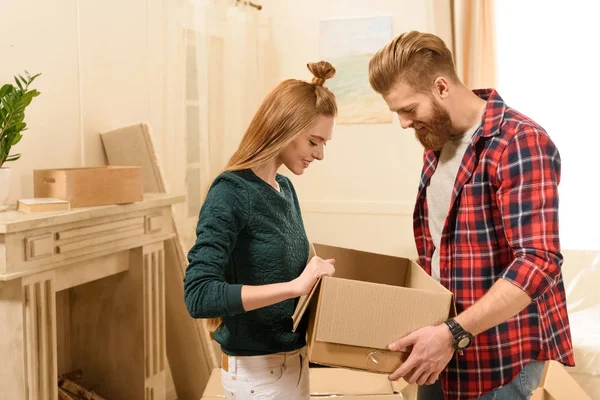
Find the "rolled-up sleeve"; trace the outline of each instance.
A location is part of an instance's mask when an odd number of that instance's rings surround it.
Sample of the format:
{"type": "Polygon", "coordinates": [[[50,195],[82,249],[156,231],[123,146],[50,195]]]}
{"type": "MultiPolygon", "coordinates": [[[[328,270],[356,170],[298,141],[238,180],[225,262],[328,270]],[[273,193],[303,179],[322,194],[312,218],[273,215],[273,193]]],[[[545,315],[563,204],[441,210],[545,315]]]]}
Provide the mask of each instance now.
{"type": "Polygon", "coordinates": [[[559,280],[562,261],[559,238],[558,189],[561,165],[559,152],[554,144],[544,131],[535,127],[525,127],[509,143],[503,153],[498,165],[497,174],[499,188],[496,195],[502,218],[506,238],[513,252],[514,259],[502,273],[501,277],[519,287],[535,300],[559,280]]]}
{"type": "Polygon", "coordinates": [[[248,216],[247,204],[247,193],[243,184],[231,179],[221,178],[213,184],[202,207],[196,230],[197,239],[194,245],[188,253],[188,265],[184,279],[184,298],[189,314],[194,318],[214,318],[239,314],[244,312],[241,295],[241,285],[226,282],[226,267],[235,246],[237,238],[240,232],[246,225],[248,216]]]}

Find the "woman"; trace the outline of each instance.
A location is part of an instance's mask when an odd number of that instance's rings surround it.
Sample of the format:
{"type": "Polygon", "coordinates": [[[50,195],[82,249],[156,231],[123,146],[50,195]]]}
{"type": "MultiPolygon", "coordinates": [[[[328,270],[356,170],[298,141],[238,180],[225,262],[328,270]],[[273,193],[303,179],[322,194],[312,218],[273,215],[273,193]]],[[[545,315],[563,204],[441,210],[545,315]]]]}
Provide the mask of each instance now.
{"type": "Polygon", "coordinates": [[[196,232],[197,240],[188,255],[189,264],[184,281],[185,302],[191,317],[217,319],[214,338],[222,347],[222,382],[228,399],[309,399],[308,362],[305,355],[307,319],[303,320],[296,332],[292,332],[292,315],[299,296],[308,294],[318,278],[334,274],[334,261],[312,257],[308,263],[309,247],[295,190],[290,180],[276,171],[284,164],[294,175],[302,175],[314,160],[323,160],[325,144],[331,139],[337,107],[334,95],[324,86],[324,82],[336,73],[331,63],[323,62],[307,64],[314,77],[311,83],[293,79],[282,82],[264,99],[225,170],[212,184],[202,208],[196,232]]]}

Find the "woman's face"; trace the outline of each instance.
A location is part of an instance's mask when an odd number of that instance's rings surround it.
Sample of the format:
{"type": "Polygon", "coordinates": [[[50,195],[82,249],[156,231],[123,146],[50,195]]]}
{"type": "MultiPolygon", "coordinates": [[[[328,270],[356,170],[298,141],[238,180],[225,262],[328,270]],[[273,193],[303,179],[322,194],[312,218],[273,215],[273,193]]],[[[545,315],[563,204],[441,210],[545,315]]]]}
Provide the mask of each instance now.
{"type": "Polygon", "coordinates": [[[324,156],[324,147],[328,141],[332,138],[334,125],[334,118],[330,116],[319,115],[315,120],[311,127],[303,133],[299,135],[284,149],[280,155],[280,160],[290,171],[296,175],[302,175],[314,160],[323,160],[324,156]]]}

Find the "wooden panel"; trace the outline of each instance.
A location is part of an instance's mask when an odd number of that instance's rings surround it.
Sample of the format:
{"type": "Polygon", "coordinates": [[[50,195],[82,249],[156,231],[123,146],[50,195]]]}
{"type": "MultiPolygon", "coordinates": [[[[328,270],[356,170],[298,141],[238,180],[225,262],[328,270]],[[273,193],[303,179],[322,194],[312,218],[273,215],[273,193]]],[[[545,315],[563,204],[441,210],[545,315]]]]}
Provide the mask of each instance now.
{"type": "Polygon", "coordinates": [[[57,400],[58,396],[56,377],[57,377],[56,336],[56,317],[54,279],[54,273],[50,272],[31,277],[23,281],[23,288],[25,296],[24,317],[25,357],[26,384],[29,388],[29,395],[32,400],[57,400]]]}
{"type": "Polygon", "coordinates": [[[59,287],[59,280],[57,275],[55,290],[56,288],[56,313],[57,335],[57,356],[58,376],[74,370],[70,358],[70,290],[61,290],[59,287]]]}
{"type": "Polygon", "coordinates": [[[145,396],[144,400],[166,400],[165,379],[166,375],[165,370],[151,378],[146,380],[146,385],[145,396]]]}
{"type": "Polygon", "coordinates": [[[1,279],[11,278],[39,272],[37,268],[50,269],[58,263],[68,261],[75,262],[82,258],[91,258],[109,253],[113,250],[118,251],[144,245],[149,243],[167,239],[173,228],[164,222],[170,220],[170,207],[162,207],[151,210],[142,210],[120,215],[81,220],[74,223],[58,225],[54,227],[40,228],[34,230],[5,235],[5,247],[0,246],[0,250],[6,250],[6,256],[4,265],[0,265],[0,270],[3,266],[8,269],[1,279]],[[31,238],[37,246],[37,240],[42,239],[46,248],[52,239],[52,255],[38,258],[30,258],[31,246],[27,244],[31,238]],[[160,221],[161,229],[146,233],[148,217],[155,217],[152,223],[153,227],[157,225],[156,218],[160,221]]]}
{"type": "Polygon", "coordinates": [[[162,215],[158,214],[159,215],[151,215],[146,217],[146,233],[153,233],[157,232],[161,230],[163,226],[163,220],[162,215]]]}
{"type": "Polygon", "coordinates": [[[94,251],[95,247],[109,243],[120,241],[123,239],[140,236],[144,234],[144,230],[143,227],[134,227],[132,228],[122,228],[122,230],[118,230],[105,235],[101,235],[87,239],[82,239],[66,244],[57,243],[57,253],[60,254],[76,253],[79,251],[83,250],[88,253],[94,251]]]}
{"type": "Polygon", "coordinates": [[[2,330],[2,335],[0,335],[0,348],[2,352],[2,360],[0,363],[0,400],[26,399],[26,379],[24,367],[25,367],[24,359],[26,359],[23,330],[24,330],[24,314],[22,300],[24,298],[22,285],[20,280],[13,280],[15,281],[0,282],[0,326],[2,330]]]}
{"type": "Polygon", "coordinates": [[[146,387],[152,389],[147,393],[155,400],[164,400],[166,394],[165,387],[165,323],[164,282],[164,252],[162,242],[144,247],[143,255],[144,283],[144,331],[145,353],[145,367],[146,387]]]}
{"type": "Polygon", "coordinates": [[[80,227],[57,232],[56,236],[57,240],[65,241],[72,238],[80,238],[85,236],[103,234],[124,228],[130,228],[140,226],[143,224],[144,218],[140,216],[107,223],[95,223],[88,226],[80,227]]]}
{"type": "Polygon", "coordinates": [[[54,242],[52,234],[46,234],[41,236],[26,238],[25,241],[25,260],[29,261],[41,258],[48,257],[54,254],[54,242]]]}
{"type": "Polygon", "coordinates": [[[96,280],[127,271],[129,269],[130,255],[130,251],[126,250],[117,252],[101,257],[86,261],[83,263],[69,265],[61,268],[56,271],[56,292],[70,288],[88,283],[96,280]]]}

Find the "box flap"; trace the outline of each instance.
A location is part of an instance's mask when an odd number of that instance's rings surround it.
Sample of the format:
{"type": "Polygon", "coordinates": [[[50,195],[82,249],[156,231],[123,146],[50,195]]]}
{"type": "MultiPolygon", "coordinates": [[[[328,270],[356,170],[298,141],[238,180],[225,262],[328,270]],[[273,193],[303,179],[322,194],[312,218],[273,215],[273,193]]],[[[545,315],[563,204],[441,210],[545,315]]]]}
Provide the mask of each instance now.
{"type": "Polygon", "coordinates": [[[293,315],[292,316],[293,323],[293,327],[292,331],[295,332],[299,325],[310,303],[322,280],[323,279],[319,278],[311,290],[309,294],[300,297],[293,315]]]}
{"type": "MultiPolygon", "coordinates": [[[[423,268],[416,261],[412,260],[410,263],[410,267],[407,274],[406,281],[406,287],[435,291],[446,293],[451,293],[448,289],[443,286],[423,270],[423,268]]],[[[457,315],[456,306],[453,298],[451,305],[449,317],[456,317],[457,315]]]]}
{"type": "Polygon", "coordinates": [[[421,327],[441,323],[448,318],[452,297],[451,293],[437,292],[357,281],[333,277],[324,277],[321,286],[321,298],[316,337],[318,341],[381,349],[386,349],[389,343],[421,327]]]}
{"type": "Polygon", "coordinates": [[[406,277],[410,263],[410,259],[386,255],[320,244],[315,244],[316,250],[320,256],[327,259],[332,258],[336,259],[335,268],[336,268],[335,277],[351,279],[361,281],[385,284],[399,286],[405,286],[406,277]]]}
{"type": "Polygon", "coordinates": [[[410,261],[410,263],[406,277],[406,281],[404,286],[412,288],[425,290],[438,292],[443,293],[452,293],[440,284],[433,278],[428,274],[423,269],[416,261],[410,261]]]}
{"type": "MultiPolygon", "coordinates": [[[[318,279],[308,295],[301,296],[298,301],[296,308],[292,317],[293,323],[293,327],[292,332],[295,332],[299,325],[310,303],[320,283],[321,279],[318,279]]],[[[309,243],[309,252],[308,263],[312,258],[312,257],[317,255],[316,249],[313,243],[309,243]]]]}
{"type": "Polygon", "coordinates": [[[394,393],[392,383],[387,379],[387,375],[339,368],[309,368],[310,376],[311,396],[329,396],[352,395],[375,395],[390,394],[394,393]]]}
{"type": "Polygon", "coordinates": [[[411,384],[410,384],[403,379],[401,377],[399,380],[395,381],[392,382],[392,386],[395,393],[401,393],[407,390],[411,384]]]}

